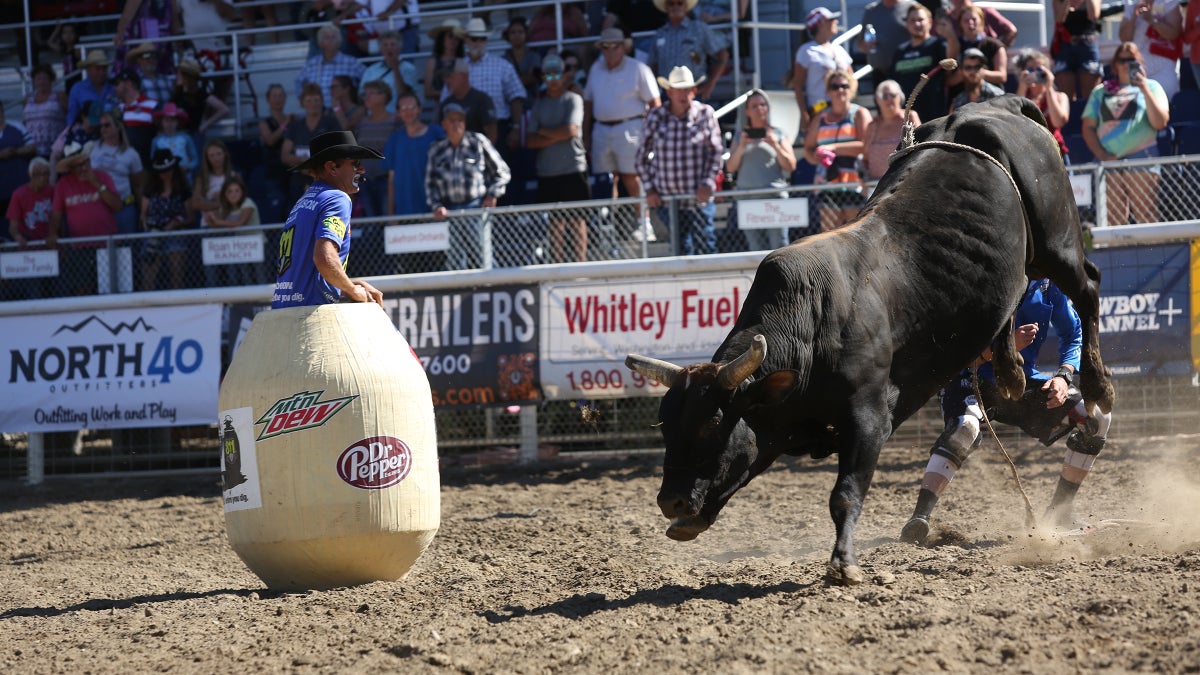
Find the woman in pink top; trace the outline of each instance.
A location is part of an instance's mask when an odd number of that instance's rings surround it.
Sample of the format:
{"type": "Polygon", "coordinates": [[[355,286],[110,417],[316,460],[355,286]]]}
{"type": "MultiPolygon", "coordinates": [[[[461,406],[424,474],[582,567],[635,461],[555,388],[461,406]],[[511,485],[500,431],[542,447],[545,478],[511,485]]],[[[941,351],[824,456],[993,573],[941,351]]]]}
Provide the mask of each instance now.
{"type": "MultiPolygon", "coordinates": [[[[875,98],[878,114],[868,125],[865,138],[864,166],[869,180],[876,181],[884,175],[889,167],[888,158],[897,148],[902,134],[904,109],[906,98],[898,83],[893,80],[885,80],[876,87],[875,98]]],[[[910,118],[916,127],[920,125],[920,119],[916,112],[909,112],[910,118]]]]}

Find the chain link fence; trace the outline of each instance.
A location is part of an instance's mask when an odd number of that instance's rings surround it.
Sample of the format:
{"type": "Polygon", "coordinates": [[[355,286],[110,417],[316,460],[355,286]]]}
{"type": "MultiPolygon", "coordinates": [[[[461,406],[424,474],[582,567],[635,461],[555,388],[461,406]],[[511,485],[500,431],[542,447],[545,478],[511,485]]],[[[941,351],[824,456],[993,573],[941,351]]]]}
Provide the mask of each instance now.
{"type": "MultiPolygon", "coordinates": [[[[680,208],[688,208],[689,198],[669,200],[664,210],[646,209],[641,199],[607,200],[454,212],[449,220],[435,223],[428,215],[353,219],[353,251],[347,266],[354,277],[642,258],[674,255],[680,248],[680,208]],[[450,243],[457,227],[461,236],[459,250],[450,243]]],[[[210,288],[271,283],[279,223],[218,235],[202,230],[66,240],[58,252],[1,249],[0,298],[12,300],[175,288],[210,288]],[[46,257],[53,257],[53,275],[30,273],[46,257]]],[[[451,463],[513,457],[533,423],[540,449],[546,455],[579,451],[622,451],[659,447],[656,398],[543,401],[532,418],[518,406],[440,409],[437,414],[439,441],[444,461],[451,463]]],[[[218,465],[216,426],[48,434],[45,438],[46,473],[56,475],[155,470],[209,469],[218,465]]],[[[1140,198],[1154,209],[1128,213],[1127,219],[1155,216],[1160,221],[1194,220],[1200,213],[1200,156],[1070,167],[1084,225],[1113,221],[1113,184],[1140,185],[1140,198]],[[1153,173],[1155,181],[1126,180],[1133,172],[1153,173]]],[[[819,230],[822,188],[797,186],[781,190],[719,192],[715,217],[717,250],[723,252],[773,248],[819,230]],[[761,227],[752,214],[782,192],[792,198],[769,203],[786,206],[780,226],[761,227]]],[[[1190,378],[1129,378],[1116,381],[1121,404],[1114,418],[1114,438],[1200,433],[1200,390],[1190,378]]],[[[943,427],[934,402],[899,429],[892,442],[928,446],[943,427]]],[[[23,433],[0,436],[0,480],[24,477],[28,439],[23,433]]]]}

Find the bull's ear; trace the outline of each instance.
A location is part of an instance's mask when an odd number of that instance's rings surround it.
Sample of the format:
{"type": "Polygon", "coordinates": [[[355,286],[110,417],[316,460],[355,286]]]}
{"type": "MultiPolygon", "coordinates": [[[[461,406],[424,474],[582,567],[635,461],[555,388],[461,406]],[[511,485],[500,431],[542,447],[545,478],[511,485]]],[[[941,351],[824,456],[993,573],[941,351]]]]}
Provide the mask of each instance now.
{"type": "Polygon", "coordinates": [[[797,370],[786,369],[772,372],[767,377],[755,381],[747,387],[746,394],[751,406],[771,406],[779,404],[786,400],[799,385],[801,376],[797,370]]]}

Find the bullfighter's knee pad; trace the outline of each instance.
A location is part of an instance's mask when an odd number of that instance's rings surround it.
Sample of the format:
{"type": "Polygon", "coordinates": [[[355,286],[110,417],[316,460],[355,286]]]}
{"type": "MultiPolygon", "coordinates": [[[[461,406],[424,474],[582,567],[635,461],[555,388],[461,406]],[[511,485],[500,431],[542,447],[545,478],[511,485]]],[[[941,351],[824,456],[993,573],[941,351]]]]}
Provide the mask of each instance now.
{"type": "Polygon", "coordinates": [[[1106,442],[1106,435],[1111,423],[1111,413],[1101,413],[1097,416],[1089,416],[1077,423],[1076,427],[1067,438],[1067,447],[1075,452],[1095,456],[1100,453],[1106,442]]]}
{"type": "Polygon", "coordinates": [[[950,422],[934,444],[931,454],[937,454],[944,457],[953,463],[956,467],[960,467],[973,452],[979,447],[982,438],[980,420],[974,416],[969,414],[958,417],[950,422]]]}

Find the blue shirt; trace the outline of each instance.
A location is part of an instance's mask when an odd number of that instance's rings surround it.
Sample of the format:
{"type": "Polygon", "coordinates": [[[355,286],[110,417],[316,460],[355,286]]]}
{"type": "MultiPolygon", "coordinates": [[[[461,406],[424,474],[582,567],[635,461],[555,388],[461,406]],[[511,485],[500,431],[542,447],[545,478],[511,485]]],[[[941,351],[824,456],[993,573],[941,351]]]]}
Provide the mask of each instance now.
{"type": "Polygon", "coordinates": [[[99,101],[105,111],[116,106],[114,86],[106,81],[100,91],[96,90],[91,81],[85,74],[82,80],[74,84],[69,91],[67,116],[68,124],[72,124],[77,121],[77,117],[82,109],[85,102],[90,101],[99,101]]]}
{"type": "Polygon", "coordinates": [[[445,138],[445,131],[439,126],[429,125],[425,133],[418,137],[410,137],[406,129],[402,126],[388,138],[383,151],[385,158],[382,162],[382,168],[393,172],[394,215],[408,215],[429,212],[425,184],[425,173],[429,150],[435,141],[445,138]]]}
{"type": "Polygon", "coordinates": [[[337,303],[341,297],[341,290],[326,281],[313,262],[314,247],[318,239],[328,239],[338,246],[338,253],[342,266],[346,267],[351,241],[350,220],[352,204],[349,195],[320,181],[314,181],[292,208],[280,236],[277,263],[277,279],[271,308],[320,305],[337,303]]]}
{"type": "MultiPolygon", "coordinates": [[[[1070,365],[1078,372],[1080,365],[1080,357],[1082,341],[1082,328],[1080,320],[1070,301],[1060,289],[1047,279],[1031,281],[1016,313],[1015,325],[1037,324],[1038,330],[1034,341],[1020,352],[1025,362],[1023,367],[1027,380],[1047,381],[1052,375],[1043,374],[1036,369],[1036,363],[1039,352],[1049,336],[1049,326],[1053,326],[1058,336],[1058,366],[1070,365]]],[[[991,363],[986,363],[979,368],[979,377],[994,381],[991,363]]]]}

